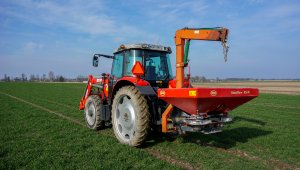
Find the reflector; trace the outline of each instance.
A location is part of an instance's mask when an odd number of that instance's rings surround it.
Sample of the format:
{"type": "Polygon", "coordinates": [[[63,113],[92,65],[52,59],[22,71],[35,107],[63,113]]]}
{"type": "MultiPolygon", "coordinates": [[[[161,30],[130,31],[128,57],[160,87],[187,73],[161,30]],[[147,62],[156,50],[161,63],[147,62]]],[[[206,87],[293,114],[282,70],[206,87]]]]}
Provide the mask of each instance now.
{"type": "Polygon", "coordinates": [[[140,62],[138,61],[136,61],[135,64],[132,69],[132,74],[138,76],[143,76],[144,74],[144,68],[140,62]]]}

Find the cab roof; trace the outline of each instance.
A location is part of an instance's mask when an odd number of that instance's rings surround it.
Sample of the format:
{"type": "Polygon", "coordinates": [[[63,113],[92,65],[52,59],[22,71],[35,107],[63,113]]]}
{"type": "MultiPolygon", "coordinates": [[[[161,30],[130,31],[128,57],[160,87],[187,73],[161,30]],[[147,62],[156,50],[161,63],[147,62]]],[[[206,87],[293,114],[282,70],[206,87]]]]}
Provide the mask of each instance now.
{"type": "Polygon", "coordinates": [[[171,47],[166,47],[166,46],[150,44],[142,43],[138,43],[136,44],[122,45],[114,51],[114,54],[123,51],[131,49],[138,49],[145,50],[160,51],[168,53],[172,53],[171,47]]]}

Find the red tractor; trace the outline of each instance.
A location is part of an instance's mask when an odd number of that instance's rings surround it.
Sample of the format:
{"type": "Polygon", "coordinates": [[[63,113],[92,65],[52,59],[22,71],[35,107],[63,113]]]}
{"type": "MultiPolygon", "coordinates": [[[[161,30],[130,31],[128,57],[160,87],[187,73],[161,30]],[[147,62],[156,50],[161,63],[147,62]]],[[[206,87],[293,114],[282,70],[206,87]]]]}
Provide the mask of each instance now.
{"type": "Polygon", "coordinates": [[[222,42],[225,54],[227,54],[227,48],[226,43],[229,29],[217,27],[218,28],[198,28],[194,29],[188,28],[177,30],[175,35],[176,53],[176,76],[174,80],[172,73],[170,60],[171,48],[158,45],[143,44],[125,45],[121,45],[112,55],[95,54],[93,58],[93,66],[98,66],[98,61],[99,57],[105,57],[113,60],[111,74],[104,73],[99,77],[89,76],[87,86],[83,96],[80,102],[80,109],[84,111],[85,119],[88,127],[95,130],[103,128],[107,125],[112,124],[115,136],[122,143],[132,146],[140,146],[145,140],[150,129],[157,129],[164,133],[174,132],[180,134],[187,132],[201,132],[207,134],[220,132],[224,124],[233,120],[228,114],[232,110],[244,103],[258,96],[258,89],[248,88],[214,88],[192,87],[189,78],[189,73],[185,78],[184,68],[188,66],[188,55],[190,40],[201,40],[218,41],[222,42]]]}

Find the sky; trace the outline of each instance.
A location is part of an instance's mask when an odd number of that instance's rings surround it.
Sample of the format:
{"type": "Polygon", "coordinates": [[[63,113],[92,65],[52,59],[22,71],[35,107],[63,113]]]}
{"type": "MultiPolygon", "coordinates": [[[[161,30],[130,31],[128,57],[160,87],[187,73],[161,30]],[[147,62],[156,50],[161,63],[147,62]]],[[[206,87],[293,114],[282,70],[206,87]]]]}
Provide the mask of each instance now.
{"type": "Polygon", "coordinates": [[[92,57],[94,53],[99,53],[111,55],[120,44],[144,43],[159,44],[172,47],[171,59],[174,73],[175,71],[175,56],[174,35],[176,30],[185,27],[197,28],[206,27],[225,27],[229,29],[229,44],[228,62],[224,62],[222,47],[220,42],[191,41],[189,54],[191,71],[192,76],[204,76],[208,78],[230,78],[235,77],[239,78],[280,79],[300,79],[300,0],[294,0],[214,0],[128,0],[124,1],[118,0],[111,1],[97,0],[53,0],[49,1],[41,0],[0,0],[0,78],[5,74],[16,77],[24,73],[29,77],[30,74],[47,74],[52,71],[57,75],[74,78],[80,75],[86,76],[90,74],[99,75],[104,72],[110,72],[111,64],[110,60],[101,57],[98,68],[92,67],[92,57]]]}

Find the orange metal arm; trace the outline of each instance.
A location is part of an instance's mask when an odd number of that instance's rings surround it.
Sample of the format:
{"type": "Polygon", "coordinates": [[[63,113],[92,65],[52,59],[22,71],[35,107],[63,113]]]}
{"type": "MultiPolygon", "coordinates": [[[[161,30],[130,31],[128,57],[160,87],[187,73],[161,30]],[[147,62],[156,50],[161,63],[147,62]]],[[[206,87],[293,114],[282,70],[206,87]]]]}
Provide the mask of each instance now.
{"type": "Polygon", "coordinates": [[[162,116],[162,132],[164,133],[168,132],[168,125],[167,120],[169,116],[173,110],[173,107],[170,103],[164,112],[162,116]]]}
{"type": "Polygon", "coordinates": [[[201,28],[198,29],[184,28],[185,29],[177,30],[174,39],[175,37],[176,51],[176,88],[181,88],[183,87],[184,77],[184,48],[186,40],[203,40],[216,41],[220,41],[224,43],[226,43],[227,40],[228,30],[227,28],[217,28],[213,29],[201,28]]]}

